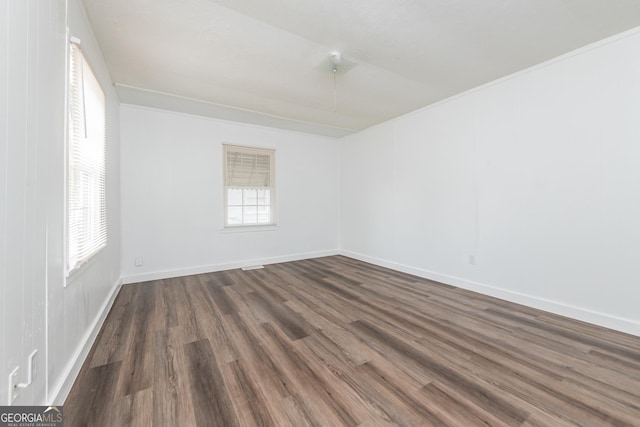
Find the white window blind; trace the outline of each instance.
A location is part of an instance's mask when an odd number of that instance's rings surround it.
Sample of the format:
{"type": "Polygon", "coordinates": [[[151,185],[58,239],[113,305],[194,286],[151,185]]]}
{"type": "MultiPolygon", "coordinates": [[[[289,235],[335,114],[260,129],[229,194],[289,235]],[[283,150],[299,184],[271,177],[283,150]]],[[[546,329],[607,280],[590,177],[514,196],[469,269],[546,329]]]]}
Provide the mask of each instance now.
{"type": "Polygon", "coordinates": [[[271,150],[229,145],[224,145],[224,178],[225,210],[225,226],[275,225],[275,151],[271,150]]]}
{"type": "Polygon", "coordinates": [[[107,233],[105,195],[105,96],[93,72],[87,63],[79,46],[75,43],[70,43],[68,111],[67,184],[66,202],[67,230],[67,270],[71,271],[77,268],[107,244],[107,233]]]}

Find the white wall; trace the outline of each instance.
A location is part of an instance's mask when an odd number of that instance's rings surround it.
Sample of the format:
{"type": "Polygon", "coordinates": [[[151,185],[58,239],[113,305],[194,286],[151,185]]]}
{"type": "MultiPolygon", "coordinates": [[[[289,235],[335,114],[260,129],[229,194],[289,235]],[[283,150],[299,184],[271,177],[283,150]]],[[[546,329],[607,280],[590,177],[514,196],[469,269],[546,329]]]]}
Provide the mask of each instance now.
{"type": "Polygon", "coordinates": [[[457,285],[640,335],[638,268],[640,264],[640,54],[640,30],[635,30],[589,47],[349,137],[344,138],[341,145],[341,248],[346,254],[457,285]],[[469,256],[475,257],[475,265],[470,265],[469,256]]]}
{"type": "Polygon", "coordinates": [[[122,266],[125,283],[263,263],[335,253],[338,248],[339,230],[338,181],[338,143],[336,139],[268,128],[241,124],[141,107],[123,105],[121,109],[122,171],[122,201],[123,237],[122,266]],[[255,232],[227,232],[223,230],[222,143],[276,148],[277,229],[255,232]],[[134,260],[143,257],[143,266],[135,267],[134,260]]]}
{"type": "MultiPolygon", "coordinates": [[[[42,197],[41,180],[35,167],[42,159],[47,130],[46,119],[41,117],[49,103],[38,105],[41,94],[47,99],[47,88],[39,86],[47,77],[36,67],[41,60],[46,66],[48,59],[41,51],[52,46],[51,39],[55,35],[46,31],[39,35],[36,28],[50,19],[50,12],[38,2],[5,1],[0,4],[2,52],[0,61],[1,105],[0,119],[2,134],[0,149],[0,234],[2,241],[0,248],[0,318],[2,333],[0,344],[0,385],[0,405],[6,405],[8,398],[7,378],[13,367],[20,365],[22,369],[21,382],[26,382],[26,358],[35,347],[40,350],[39,369],[45,367],[45,286],[43,214],[38,212],[42,197]]],[[[40,399],[45,395],[45,381],[42,375],[33,386],[23,392],[23,402],[40,399]]]]}
{"type": "Polygon", "coordinates": [[[6,405],[8,398],[6,382],[10,371],[17,365],[21,368],[21,381],[26,381],[28,355],[35,349],[39,351],[38,377],[30,387],[22,391],[15,405],[52,403],[83,358],[76,358],[83,346],[120,276],[119,255],[120,248],[118,142],[118,101],[78,0],[27,0],[0,1],[1,42],[0,69],[0,98],[0,156],[0,294],[0,380],[0,405],[6,405]],[[107,205],[109,221],[109,246],[64,287],[63,258],[65,74],[66,60],[66,25],[73,34],[81,38],[85,52],[97,73],[107,97],[108,146],[107,151],[107,205]]]}

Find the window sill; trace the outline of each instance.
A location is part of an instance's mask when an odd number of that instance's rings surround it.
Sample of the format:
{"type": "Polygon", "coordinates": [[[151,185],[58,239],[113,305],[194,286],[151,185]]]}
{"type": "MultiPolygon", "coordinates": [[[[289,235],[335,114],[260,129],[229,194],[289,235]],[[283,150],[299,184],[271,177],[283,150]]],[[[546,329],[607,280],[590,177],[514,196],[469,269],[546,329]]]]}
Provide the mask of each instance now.
{"type": "Polygon", "coordinates": [[[64,287],[66,288],[71,285],[74,281],[92,266],[96,262],[97,256],[103,249],[107,247],[107,244],[104,244],[97,249],[85,260],[76,265],[73,269],[67,272],[64,282],[64,287]]]}
{"type": "Polygon", "coordinates": [[[276,231],[280,228],[276,225],[259,225],[255,226],[231,226],[220,229],[221,234],[243,233],[250,232],[257,232],[276,231]]]}

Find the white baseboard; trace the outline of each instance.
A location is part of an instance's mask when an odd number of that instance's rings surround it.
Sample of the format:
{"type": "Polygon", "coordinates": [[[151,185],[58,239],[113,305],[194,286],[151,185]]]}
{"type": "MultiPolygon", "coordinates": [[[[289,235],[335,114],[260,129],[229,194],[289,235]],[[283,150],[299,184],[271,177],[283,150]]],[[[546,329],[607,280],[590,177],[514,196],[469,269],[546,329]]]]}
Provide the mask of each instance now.
{"type": "Polygon", "coordinates": [[[61,378],[50,392],[49,396],[53,396],[53,399],[48,399],[55,405],[63,405],[65,401],[96,338],[114,302],[122,283],[122,279],[119,279],[113,287],[109,296],[105,301],[101,308],[92,325],[88,329],[82,339],[65,368],[61,378]]]}
{"type": "Polygon", "coordinates": [[[640,323],[631,319],[624,318],[547,299],[503,289],[457,277],[405,265],[345,250],[340,250],[341,255],[431,280],[512,302],[593,324],[633,335],[640,336],[640,323]]]}
{"type": "Polygon", "coordinates": [[[339,254],[339,250],[329,250],[294,254],[282,256],[257,259],[253,259],[220,264],[214,264],[159,271],[127,276],[123,276],[123,283],[126,284],[177,277],[241,268],[259,265],[264,265],[308,259],[335,255],[339,254]]]}

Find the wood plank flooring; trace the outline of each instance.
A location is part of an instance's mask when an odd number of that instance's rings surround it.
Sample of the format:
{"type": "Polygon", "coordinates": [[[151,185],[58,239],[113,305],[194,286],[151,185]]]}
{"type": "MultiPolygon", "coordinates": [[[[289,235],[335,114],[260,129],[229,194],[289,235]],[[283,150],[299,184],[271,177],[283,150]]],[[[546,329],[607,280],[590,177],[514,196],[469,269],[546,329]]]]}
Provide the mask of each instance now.
{"type": "Polygon", "coordinates": [[[265,266],[264,270],[234,270],[123,286],[64,406],[65,426],[392,426],[640,426],[640,338],[575,321],[343,257],[337,256],[265,266]]]}

